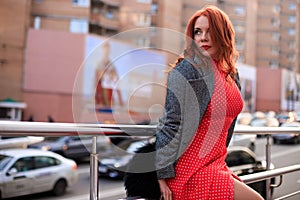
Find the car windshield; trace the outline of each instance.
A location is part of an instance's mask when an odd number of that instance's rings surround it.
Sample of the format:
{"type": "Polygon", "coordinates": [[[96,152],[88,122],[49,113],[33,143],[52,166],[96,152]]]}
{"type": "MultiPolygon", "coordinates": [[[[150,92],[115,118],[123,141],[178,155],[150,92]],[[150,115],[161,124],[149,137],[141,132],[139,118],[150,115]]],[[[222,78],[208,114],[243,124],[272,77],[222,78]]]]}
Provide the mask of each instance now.
{"type": "Polygon", "coordinates": [[[12,158],[12,157],[4,155],[0,155],[0,171],[2,171],[6,166],[12,158]]]}

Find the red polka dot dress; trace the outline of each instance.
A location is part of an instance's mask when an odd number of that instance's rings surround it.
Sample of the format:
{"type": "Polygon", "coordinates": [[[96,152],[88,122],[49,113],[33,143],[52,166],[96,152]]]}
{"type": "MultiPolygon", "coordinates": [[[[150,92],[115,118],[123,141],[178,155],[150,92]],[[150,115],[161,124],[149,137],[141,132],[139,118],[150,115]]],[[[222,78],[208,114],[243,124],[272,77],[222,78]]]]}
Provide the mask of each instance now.
{"type": "Polygon", "coordinates": [[[243,101],[238,88],[234,82],[231,84],[225,80],[225,73],[219,71],[216,65],[214,66],[215,82],[215,88],[210,102],[198,128],[192,142],[187,149],[178,160],[175,167],[176,174],[175,178],[168,179],[168,184],[173,194],[173,200],[214,200],[218,199],[227,200],[232,200],[234,196],[234,183],[233,178],[238,179],[226,165],[225,160],[227,154],[226,141],[228,130],[233,120],[241,111],[243,107],[243,101]]]}

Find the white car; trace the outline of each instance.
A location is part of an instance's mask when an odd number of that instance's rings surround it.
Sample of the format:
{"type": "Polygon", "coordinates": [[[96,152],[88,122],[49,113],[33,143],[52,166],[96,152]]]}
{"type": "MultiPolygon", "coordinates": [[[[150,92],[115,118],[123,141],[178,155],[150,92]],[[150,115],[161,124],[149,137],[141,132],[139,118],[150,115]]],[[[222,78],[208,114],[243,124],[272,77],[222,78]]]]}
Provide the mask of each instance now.
{"type": "MultiPolygon", "coordinates": [[[[233,135],[229,144],[229,146],[241,146],[248,147],[250,150],[255,151],[256,145],[256,141],[257,135],[253,134],[233,134],[233,135]]],[[[250,127],[247,125],[241,125],[237,124],[236,127],[250,127]]]]}
{"type": "Polygon", "coordinates": [[[72,186],[77,182],[78,178],[77,166],[74,161],[63,157],[53,152],[34,149],[7,149],[5,150],[0,150],[0,199],[6,198],[26,195],[43,192],[50,191],[55,195],[59,196],[64,194],[68,186],[72,186]]]}

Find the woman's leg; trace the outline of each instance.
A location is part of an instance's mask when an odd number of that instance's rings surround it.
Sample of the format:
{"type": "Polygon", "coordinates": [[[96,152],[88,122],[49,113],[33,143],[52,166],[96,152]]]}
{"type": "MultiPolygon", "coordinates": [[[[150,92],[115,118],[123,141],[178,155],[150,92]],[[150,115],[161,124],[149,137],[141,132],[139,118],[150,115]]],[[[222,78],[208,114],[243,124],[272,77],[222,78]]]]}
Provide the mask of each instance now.
{"type": "Polygon", "coordinates": [[[250,187],[243,183],[238,180],[234,179],[234,200],[263,200],[263,197],[258,193],[250,187]]]}

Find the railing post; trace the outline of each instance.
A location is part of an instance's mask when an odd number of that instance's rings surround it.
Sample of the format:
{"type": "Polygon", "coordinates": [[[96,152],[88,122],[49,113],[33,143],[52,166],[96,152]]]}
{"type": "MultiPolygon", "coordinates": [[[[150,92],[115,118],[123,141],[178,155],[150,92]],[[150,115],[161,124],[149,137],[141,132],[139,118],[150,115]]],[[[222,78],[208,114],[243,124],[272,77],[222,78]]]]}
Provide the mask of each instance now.
{"type": "Polygon", "coordinates": [[[97,145],[97,136],[93,136],[92,141],[92,147],[90,155],[90,200],[98,200],[99,198],[99,189],[98,172],[98,162],[97,145]]]}
{"type": "MultiPolygon", "coordinates": [[[[266,138],[267,136],[266,141],[267,139],[266,144],[266,169],[269,170],[270,170],[271,162],[271,148],[270,139],[271,135],[267,133],[266,138]]],[[[271,179],[266,179],[266,200],[271,200],[271,190],[270,186],[271,184],[271,179]]]]}

